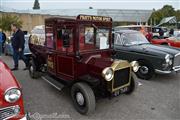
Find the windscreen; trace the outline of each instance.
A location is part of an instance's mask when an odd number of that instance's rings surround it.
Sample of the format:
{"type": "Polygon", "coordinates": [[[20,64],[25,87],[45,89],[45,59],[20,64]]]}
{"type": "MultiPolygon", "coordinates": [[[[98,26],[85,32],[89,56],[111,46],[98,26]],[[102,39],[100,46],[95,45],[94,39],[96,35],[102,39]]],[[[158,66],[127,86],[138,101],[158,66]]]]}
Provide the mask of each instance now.
{"type": "Polygon", "coordinates": [[[80,51],[98,50],[107,49],[109,49],[110,33],[110,29],[104,28],[97,28],[90,26],[81,26],[79,32],[80,30],[79,37],[79,44],[80,42],[79,47],[80,51]]]}

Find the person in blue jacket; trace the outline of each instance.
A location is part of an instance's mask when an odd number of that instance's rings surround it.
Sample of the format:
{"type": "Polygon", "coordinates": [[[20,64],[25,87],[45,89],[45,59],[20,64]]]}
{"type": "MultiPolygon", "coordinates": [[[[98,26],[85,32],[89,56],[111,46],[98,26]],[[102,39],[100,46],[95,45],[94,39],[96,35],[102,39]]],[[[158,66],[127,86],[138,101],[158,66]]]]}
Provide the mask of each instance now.
{"type": "Polygon", "coordinates": [[[2,51],[3,41],[3,36],[2,38],[3,35],[1,30],[0,33],[0,57],[2,55],[2,51]]]}

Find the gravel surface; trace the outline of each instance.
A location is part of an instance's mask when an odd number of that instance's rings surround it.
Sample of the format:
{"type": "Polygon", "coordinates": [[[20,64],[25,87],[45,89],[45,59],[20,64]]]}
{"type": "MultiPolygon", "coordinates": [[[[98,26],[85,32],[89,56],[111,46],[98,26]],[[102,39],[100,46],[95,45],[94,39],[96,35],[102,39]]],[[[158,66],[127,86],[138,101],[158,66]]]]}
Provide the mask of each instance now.
{"type": "MultiPolygon", "coordinates": [[[[24,102],[26,111],[30,113],[32,117],[36,116],[36,119],[42,120],[49,120],[53,119],[47,117],[52,116],[55,118],[52,120],[59,120],[63,119],[68,120],[68,119],[79,120],[111,120],[109,119],[118,120],[180,120],[180,74],[173,73],[168,75],[157,75],[150,81],[141,80],[136,78],[136,82],[138,83],[138,87],[134,93],[130,95],[121,95],[112,99],[102,99],[98,100],[96,106],[96,110],[93,114],[88,116],[84,116],[80,114],[74,109],[68,89],[64,89],[61,91],[59,91],[40,78],[41,79],[31,79],[28,71],[23,71],[24,64],[21,60],[19,70],[14,72],[14,74],[19,82],[20,82],[23,88],[24,102]],[[39,117],[40,115],[42,119],[39,117]]],[[[7,56],[3,56],[2,58],[9,66],[11,69],[13,66],[13,62],[11,57],[7,56]]]]}

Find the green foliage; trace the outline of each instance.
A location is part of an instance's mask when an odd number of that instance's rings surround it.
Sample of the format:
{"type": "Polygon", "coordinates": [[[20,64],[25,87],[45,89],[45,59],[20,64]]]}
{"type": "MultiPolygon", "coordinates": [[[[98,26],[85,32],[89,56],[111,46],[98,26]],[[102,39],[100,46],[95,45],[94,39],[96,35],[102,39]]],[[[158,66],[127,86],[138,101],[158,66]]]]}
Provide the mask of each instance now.
{"type": "Polygon", "coordinates": [[[6,14],[2,14],[2,16],[0,20],[0,28],[4,31],[11,31],[11,24],[13,23],[17,24],[20,29],[22,27],[22,23],[24,23],[18,18],[20,17],[8,15],[6,14]]]}
{"type": "Polygon", "coordinates": [[[40,9],[40,4],[38,0],[35,0],[33,8],[35,10],[40,9]]]}
{"type": "Polygon", "coordinates": [[[177,11],[170,5],[164,5],[163,8],[162,8],[158,10],[156,10],[154,9],[152,14],[149,20],[149,23],[153,22],[152,23],[157,25],[158,24],[159,24],[161,20],[165,17],[176,16],[178,22],[179,20],[180,22],[180,10],[177,10],[177,11]]]}
{"type": "Polygon", "coordinates": [[[177,21],[180,22],[180,10],[177,10],[175,14],[177,21]]]}

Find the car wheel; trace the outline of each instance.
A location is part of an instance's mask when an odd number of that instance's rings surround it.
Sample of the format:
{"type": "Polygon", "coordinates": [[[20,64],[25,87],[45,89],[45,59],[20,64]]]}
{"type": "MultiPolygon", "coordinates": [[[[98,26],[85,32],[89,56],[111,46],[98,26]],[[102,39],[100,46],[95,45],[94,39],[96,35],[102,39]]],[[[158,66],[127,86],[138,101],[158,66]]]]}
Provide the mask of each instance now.
{"type": "Polygon", "coordinates": [[[40,77],[40,73],[38,72],[35,64],[33,60],[32,59],[29,63],[29,73],[31,77],[31,78],[35,79],[40,77]]]}
{"type": "Polygon", "coordinates": [[[82,114],[88,114],[92,113],[95,109],[96,104],[95,100],[95,96],[93,91],[91,87],[88,84],[84,83],[77,83],[73,85],[71,89],[71,94],[73,102],[74,105],[77,111],[82,114]]]}
{"type": "Polygon", "coordinates": [[[157,36],[153,36],[153,39],[161,39],[157,36]]]}
{"type": "Polygon", "coordinates": [[[134,92],[136,85],[135,86],[135,81],[133,77],[131,77],[131,82],[129,87],[128,85],[127,92],[126,90],[125,94],[130,94],[134,92]]]}
{"type": "Polygon", "coordinates": [[[145,61],[139,61],[140,68],[139,69],[137,73],[136,72],[137,77],[143,79],[148,80],[152,78],[154,74],[154,70],[153,66],[149,63],[145,61]]]}
{"type": "Polygon", "coordinates": [[[5,56],[8,56],[8,53],[5,52],[5,54],[4,52],[5,56]]]}

